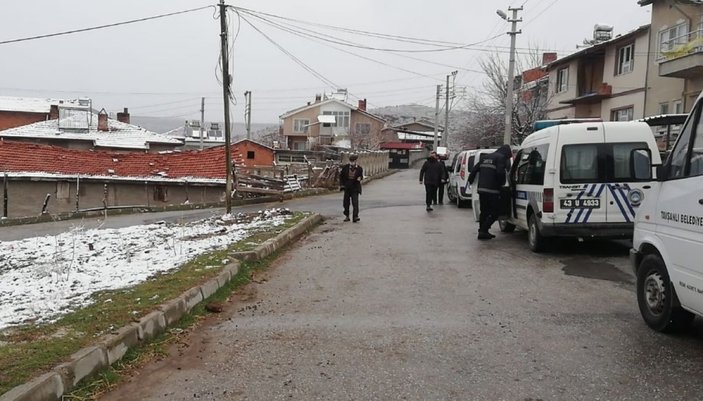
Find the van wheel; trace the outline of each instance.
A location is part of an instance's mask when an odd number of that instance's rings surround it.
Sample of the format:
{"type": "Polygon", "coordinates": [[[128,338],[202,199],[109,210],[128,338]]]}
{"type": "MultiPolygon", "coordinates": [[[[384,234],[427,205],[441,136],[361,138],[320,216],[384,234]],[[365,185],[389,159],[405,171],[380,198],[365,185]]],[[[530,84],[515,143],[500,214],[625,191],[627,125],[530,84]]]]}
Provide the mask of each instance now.
{"type": "Polygon", "coordinates": [[[545,239],[540,232],[535,214],[534,213],[529,216],[528,222],[528,241],[530,250],[536,253],[539,253],[543,251],[545,247],[545,239]]]}
{"type": "Polygon", "coordinates": [[[455,202],[456,200],[456,195],[455,197],[454,192],[449,185],[448,187],[447,185],[447,195],[450,202],[455,202]]]}
{"type": "Polygon", "coordinates": [[[515,225],[507,222],[508,221],[503,220],[499,220],[498,223],[499,223],[500,231],[504,233],[511,233],[515,231],[516,227],[515,225]]]}
{"type": "Polygon", "coordinates": [[[653,254],[644,257],[638,269],[636,289],[639,309],[644,320],[649,327],[660,332],[671,332],[687,328],[693,320],[694,316],[691,312],[682,309],[671,283],[664,263],[660,256],[653,254]]]}

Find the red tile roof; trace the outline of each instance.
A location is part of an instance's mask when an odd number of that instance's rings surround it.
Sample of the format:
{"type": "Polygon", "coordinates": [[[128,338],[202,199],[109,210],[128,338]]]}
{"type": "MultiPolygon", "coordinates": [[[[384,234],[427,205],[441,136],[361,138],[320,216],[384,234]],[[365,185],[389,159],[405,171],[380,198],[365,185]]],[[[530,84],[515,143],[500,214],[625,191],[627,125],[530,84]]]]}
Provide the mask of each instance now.
{"type": "MultiPolygon", "coordinates": [[[[58,147],[7,141],[0,141],[0,173],[40,173],[71,175],[85,175],[94,176],[183,178],[188,177],[225,179],[225,157],[224,146],[192,151],[159,153],[117,153],[102,151],[90,151],[74,150],[58,147]]],[[[232,161],[241,161],[241,154],[247,150],[240,148],[238,143],[231,146],[232,161]]]]}

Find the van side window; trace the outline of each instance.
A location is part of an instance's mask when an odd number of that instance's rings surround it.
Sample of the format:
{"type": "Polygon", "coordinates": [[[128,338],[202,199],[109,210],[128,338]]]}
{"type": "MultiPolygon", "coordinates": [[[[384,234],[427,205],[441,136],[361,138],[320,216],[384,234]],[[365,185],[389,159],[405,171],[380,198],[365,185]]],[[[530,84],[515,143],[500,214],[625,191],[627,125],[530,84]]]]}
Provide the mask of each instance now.
{"type": "Polygon", "coordinates": [[[688,122],[684,127],[669,157],[668,164],[668,178],[681,178],[686,176],[685,172],[686,164],[689,154],[689,150],[694,129],[694,125],[697,126],[700,124],[700,105],[696,110],[694,118],[690,118],[688,122]]]}
{"type": "Polygon", "coordinates": [[[528,149],[523,149],[517,157],[516,182],[518,184],[537,185],[544,185],[544,180],[545,168],[549,145],[543,145],[528,149]]]}
{"type": "Polygon", "coordinates": [[[560,169],[560,176],[561,183],[567,184],[574,183],[585,183],[602,182],[603,172],[602,174],[599,159],[599,144],[578,144],[576,145],[567,145],[562,148],[562,153],[560,169]]]}
{"type": "Polygon", "coordinates": [[[470,171],[473,169],[475,158],[475,154],[474,156],[470,156],[468,160],[467,167],[467,171],[471,172],[470,171]]]}
{"type": "Polygon", "coordinates": [[[694,136],[693,141],[693,145],[691,149],[689,164],[689,169],[688,176],[698,176],[703,175],[703,118],[699,118],[699,120],[696,129],[697,130],[691,134],[694,136]]]}

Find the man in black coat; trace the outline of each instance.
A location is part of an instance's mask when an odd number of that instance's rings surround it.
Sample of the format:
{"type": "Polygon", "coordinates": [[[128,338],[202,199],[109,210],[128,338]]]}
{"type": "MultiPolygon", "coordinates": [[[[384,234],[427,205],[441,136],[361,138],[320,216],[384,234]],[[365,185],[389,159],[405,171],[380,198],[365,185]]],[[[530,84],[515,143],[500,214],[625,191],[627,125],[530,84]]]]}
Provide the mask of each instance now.
{"type": "Polygon", "coordinates": [[[350,213],[350,202],[353,207],[353,222],[355,223],[359,221],[359,196],[362,191],[361,186],[361,182],[363,179],[363,170],[361,166],[357,165],[358,156],[354,154],[349,156],[349,163],[342,168],[340,174],[340,191],[344,191],[343,204],[345,218],[344,221],[346,222],[350,221],[349,215],[350,213]]]}
{"type": "Polygon", "coordinates": [[[496,237],[488,232],[494,222],[498,219],[500,211],[500,189],[505,184],[507,175],[510,169],[510,160],[512,156],[512,152],[509,145],[503,145],[499,149],[492,153],[485,156],[483,160],[475,164],[469,176],[468,181],[473,185],[476,175],[479,174],[478,185],[477,191],[479,195],[480,207],[480,224],[479,228],[478,239],[483,240],[496,237]]]}
{"type": "Polygon", "coordinates": [[[439,187],[445,179],[446,171],[444,164],[437,160],[436,152],[432,151],[430,155],[421,168],[419,178],[420,184],[424,183],[426,191],[426,209],[428,212],[433,210],[431,206],[433,202],[436,203],[437,199],[437,192],[439,187]]]}

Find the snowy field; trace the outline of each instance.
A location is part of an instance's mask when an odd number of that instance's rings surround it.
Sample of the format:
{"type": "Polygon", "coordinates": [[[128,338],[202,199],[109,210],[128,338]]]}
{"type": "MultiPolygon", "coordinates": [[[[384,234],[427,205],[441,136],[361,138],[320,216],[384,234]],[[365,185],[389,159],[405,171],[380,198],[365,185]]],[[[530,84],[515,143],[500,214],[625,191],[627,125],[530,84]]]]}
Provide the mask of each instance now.
{"type": "Polygon", "coordinates": [[[0,242],[0,330],[11,326],[29,322],[50,322],[68,312],[89,304],[93,292],[118,289],[136,285],[157,273],[171,270],[205,252],[222,249],[246,237],[251,230],[279,226],[290,216],[290,212],[282,208],[259,212],[256,216],[230,215],[220,216],[185,224],[164,223],[113,229],[94,229],[86,230],[79,226],[59,235],[36,237],[15,241],[0,242]]]}

